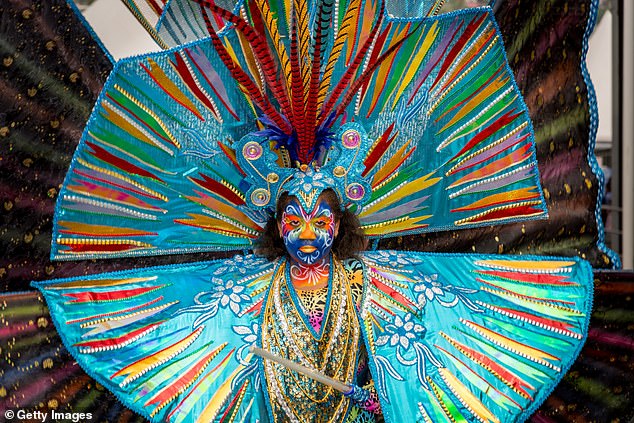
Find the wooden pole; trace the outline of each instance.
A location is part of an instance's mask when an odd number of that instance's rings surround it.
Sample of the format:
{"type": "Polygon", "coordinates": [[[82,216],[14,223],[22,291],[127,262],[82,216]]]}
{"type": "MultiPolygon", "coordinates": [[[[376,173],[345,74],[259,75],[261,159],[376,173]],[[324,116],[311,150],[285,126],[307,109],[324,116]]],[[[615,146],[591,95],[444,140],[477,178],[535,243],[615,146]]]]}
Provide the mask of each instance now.
{"type": "Polygon", "coordinates": [[[251,346],[249,349],[250,352],[263,358],[277,363],[319,382],[331,387],[340,392],[348,394],[352,391],[352,387],[309,368],[289,360],[257,347],[251,346]]]}

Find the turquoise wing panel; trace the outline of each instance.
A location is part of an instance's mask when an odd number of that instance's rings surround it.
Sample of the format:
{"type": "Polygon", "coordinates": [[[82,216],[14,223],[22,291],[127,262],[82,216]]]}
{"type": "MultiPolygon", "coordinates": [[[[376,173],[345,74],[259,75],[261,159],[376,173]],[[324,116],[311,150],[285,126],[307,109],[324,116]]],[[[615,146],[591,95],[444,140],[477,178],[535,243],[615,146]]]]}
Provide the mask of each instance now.
{"type": "Polygon", "coordinates": [[[364,254],[368,290],[363,302],[362,317],[370,351],[373,355],[372,366],[375,383],[379,391],[386,421],[451,422],[464,420],[478,422],[513,422],[526,420],[551,392],[575,359],[585,340],[592,303],[592,275],[590,265],[578,259],[511,256],[449,255],[383,251],[364,254]],[[407,397],[407,401],[393,400],[407,397]]]}
{"type": "Polygon", "coordinates": [[[497,224],[546,217],[546,210],[540,184],[534,148],[534,134],[528,111],[507,62],[502,38],[490,8],[476,8],[418,20],[388,19],[374,47],[373,57],[376,68],[345,111],[365,127],[373,144],[363,161],[364,173],[372,186],[372,197],[357,211],[367,235],[379,237],[497,224]]]}
{"type": "Polygon", "coordinates": [[[275,265],[253,256],[237,256],[229,260],[126,271],[36,284],[44,295],[56,326],[66,346],[81,366],[94,378],[112,392],[128,407],[153,421],[219,421],[224,417],[249,422],[268,420],[256,361],[247,349],[258,340],[260,307],[275,265]]]}
{"type": "Polygon", "coordinates": [[[260,232],[267,217],[245,208],[244,192],[249,189],[230,145],[255,124],[253,112],[243,94],[232,79],[209,42],[202,41],[178,49],[131,58],[118,62],[99,97],[74,156],[57,203],[51,256],[55,259],[73,259],[165,254],[220,250],[237,250],[248,248],[260,232]]]}

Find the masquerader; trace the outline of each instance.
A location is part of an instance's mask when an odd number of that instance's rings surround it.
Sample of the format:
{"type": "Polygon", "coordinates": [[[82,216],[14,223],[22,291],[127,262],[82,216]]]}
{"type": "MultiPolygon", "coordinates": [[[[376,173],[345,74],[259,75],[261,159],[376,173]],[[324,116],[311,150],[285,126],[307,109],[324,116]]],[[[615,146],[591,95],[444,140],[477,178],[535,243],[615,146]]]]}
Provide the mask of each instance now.
{"type": "MultiPolygon", "coordinates": [[[[592,298],[591,268],[577,258],[448,254],[363,250],[386,237],[479,226],[546,217],[534,154],[532,124],[506,61],[499,33],[489,8],[472,9],[431,18],[391,18],[383,2],[300,0],[270,4],[262,0],[240,3],[233,12],[203,0],[186,4],[211,37],[118,63],[106,84],[76,152],[57,204],[52,256],[57,259],[103,258],[210,251],[256,251],[224,260],[150,268],[39,283],[63,341],[82,367],[129,407],[154,421],[285,422],[436,422],[447,421],[504,422],[525,421],[550,392],[574,360],[585,339],[592,298]],[[346,395],[285,365],[253,355],[253,345],[351,388],[346,395]]],[[[421,11],[432,14],[437,4],[421,4],[421,11]]]]}

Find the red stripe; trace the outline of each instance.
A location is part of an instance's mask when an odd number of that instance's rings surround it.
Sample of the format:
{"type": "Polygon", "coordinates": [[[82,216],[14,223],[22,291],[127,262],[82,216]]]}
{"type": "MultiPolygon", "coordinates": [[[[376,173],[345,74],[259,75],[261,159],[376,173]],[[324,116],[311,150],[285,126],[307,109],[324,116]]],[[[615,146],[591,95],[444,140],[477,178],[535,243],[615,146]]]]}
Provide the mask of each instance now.
{"type": "Polygon", "coordinates": [[[91,154],[98,159],[106,162],[126,172],[151,178],[161,182],[165,182],[153,174],[125,160],[110,153],[92,142],[86,141],[86,143],[93,151],[91,154]]]}
{"type": "MultiPolygon", "coordinates": [[[[472,219],[472,221],[477,221],[517,216],[530,215],[542,211],[535,208],[531,205],[523,205],[521,206],[511,207],[500,210],[493,210],[486,212],[481,216],[472,219]]],[[[506,200],[501,200],[495,203],[483,205],[484,206],[463,207],[450,210],[453,212],[458,212],[473,211],[482,208],[504,204],[510,202],[520,201],[516,198],[510,198],[506,200]]],[[[536,193],[529,197],[522,198],[521,201],[535,199],[539,198],[539,194],[536,193]]]]}
{"type": "Polygon", "coordinates": [[[152,323],[128,333],[115,338],[106,339],[102,340],[88,341],[74,344],[74,346],[80,347],[93,348],[99,348],[111,346],[115,347],[125,343],[130,340],[140,335],[146,331],[163,323],[164,321],[152,323]]]}
{"type": "Polygon", "coordinates": [[[522,393],[527,397],[531,399],[534,397],[526,390],[532,388],[532,386],[504,368],[495,361],[483,354],[476,351],[457,341],[453,340],[450,342],[456,344],[469,355],[479,364],[486,369],[492,369],[488,372],[494,374],[518,391],[522,393]]]}
{"type": "Polygon", "coordinates": [[[401,165],[409,158],[414,151],[416,147],[413,147],[403,156],[399,162],[394,168],[395,169],[378,181],[373,184],[372,188],[374,189],[384,181],[388,179],[394,172],[394,171],[398,170],[401,165]]]}
{"type": "Polygon", "coordinates": [[[394,121],[383,133],[380,140],[364,161],[365,168],[361,175],[365,177],[368,172],[373,168],[379,159],[391,144],[398,134],[398,132],[390,137],[395,125],[394,121]]]}
{"type": "MultiPolygon", "coordinates": [[[[461,166],[451,171],[447,172],[448,176],[471,168],[484,162],[489,160],[493,157],[502,155],[506,151],[514,147],[523,142],[528,138],[530,134],[525,134],[516,141],[516,142],[509,145],[503,149],[499,151],[493,156],[487,157],[486,152],[487,151],[483,151],[483,158],[470,164],[467,166],[461,166]]],[[[524,147],[521,147],[520,155],[526,153],[530,147],[530,144],[524,147]]],[[[516,163],[519,159],[513,162],[516,163]]]]}
{"type": "Polygon", "coordinates": [[[97,253],[106,252],[118,252],[142,248],[147,248],[145,247],[139,247],[138,245],[131,243],[127,243],[105,244],[101,245],[89,244],[64,244],[64,242],[58,242],[59,243],[68,246],[70,250],[75,253],[89,253],[93,252],[97,253]]]}
{"type": "Polygon", "coordinates": [[[202,91],[198,86],[195,80],[181,55],[175,52],[174,56],[176,60],[176,63],[170,61],[177,72],[188,87],[197,98],[215,115],[217,115],[216,111],[212,103],[206,95],[202,91]]]}
{"type": "Polygon", "coordinates": [[[470,222],[477,222],[493,220],[515,217],[535,215],[542,212],[542,210],[534,208],[533,206],[528,205],[501,210],[496,210],[485,214],[476,218],[470,219],[470,222]]]}
{"type": "Polygon", "coordinates": [[[74,173],[75,173],[88,179],[103,183],[128,191],[147,197],[152,198],[158,200],[164,200],[159,197],[147,192],[135,189],[134,187],[116,183],[110,180],[105,179],[94,176],[84,172],[78,169],[74,169],[74,173]]]}
{"type": "MultiPolygon", "coordinates": [[[[222,360],[218,365],[209,371],[207,373],[202,379],[195,384],[183,398],[166,417],[166,421],[171,421],[174,414],[178,412],[179,409],[192,394],[192,393],[196,392],[199,385],[204,382],[204,380],[212,374],[218,369],[234,354],[235,348],[233,348],[222,360]]],[[[214,350],[218,350],[218,347],[214,350]]]]}
{"type": "MultiPolygon", "coordinates": [[[[532,301],[545,302],[552,304],[555,303],[571,305],[575,305],[575,301],[570,301],[553,299],[527,295],[518,293],[518,292],[505,288],[494,283],[480,278],[475,279],[480,282],[495,288],[505,293],[514,297],[518,297],[523,299],[527,299],[532,301]]],[[[497,293],[494,293],[495,296],[497,293]]]]}
{"type": "Polygon", "coordinates": [[[193,109],[181,101],[161,85],[160,81],[155,77],[151,71],[144,63],[140,63],[140,65],[146,72],[150,77],[167,95],[179,104],[191,112],[197,117],[204,122],[204,119],[200,113],[197,110],[193,109]]]}
{"type": "Polygon", "coordinates": [[[111,291],[101,292],[89,291],[69,293],[64,293],[63,296],[74,298],[74,300],[67,302],[74,304],[89,302],[116,301],[123,300],[139,296],[165,286],[166,285],[160,285],[156,286],[152,286],[136,288],[124,290],[111,291]]]}
{"type": "Polygon", "coordinates": [[[442,78],[449,67],[454,61],[455,58],[462,49],[469,39],[485,18],[487,14],[483,13],[480,17],[474,17],[468,25],[463,33],[450,51],[446,57],[436,78],[431,87],[433,89],[438,82],[442,78]]]}
{"type": "Polygon", "coordinates": [[[111,101],[134,117],[136,121],[144,126],[148,130],[156,135],[156,136],[173,145],[176,146],[173,141],[168,138],[164,135],[156,131],[156,130],[128,108],[113,98],[110,93],[106,93],[106,97],[108,97],[111,101]]]}
{"type": "Polygon", "coordinates": [[[534,324],[538,323],[549,328],[561,330],[565,332],[572,333],[570,329],[574,325],[562,322],[549,319],[537,316],[529,313],[516,310],[508,308],[498,307],[499,309],[511,314],[511,315],[523,317],[534,324]]]}
{"type": "Polygon", "coordinates": [[[246,174],[241,168],[237,160],[235,151],[226,145],[222,142],[219,141],[217,144],[225,155],[232,163],[236,169],[240,172],[241,175],[246,176],[246,174]]]}
{"type": "Polygon", "coordinates": [[[229,113],[238,121],[240,121],[239,117],[233,109],[227,104],[223,98],[218,92],[213,84],[209,80],[207,76],[202,70],[196,61],[192,56],[189,49],[185,49],[185,52],[194,65],[195,66],[216,95],[218,99],[229,113]]]}
{"type": "Polygon", "coordinates": [[[191,177],[190,179],[196,183],[200,186],[218,195],[236,205],[243,205],[246,203],[240,197],[224,185],[217,181],[201,173],[198,174],[204,179],[199,179],[191,177]]]}
{"type": "Polygon", "coordinates": [[[577,283],[566,281],[566,276],[559,275],[537,274],[513,272],[492,270],[483,270],[481,271],[477,271],[477,273],[489,275],[520,282],[542,285],[572,286],[578,285],[577,283]]]}
{"type": "Polygon", "coordinates": [[[163,389],[145,404],[146,406],[158,403],[164,404],[165,403],[176,397],[177,394],[183,391],[189,386],[201,375],[203,370],[216,355],[216,351],[214,349],[202,358],[180,377],[163,389]]]}
{"type": "Polygon", "coordinates": [[[488,126],[483,130],[474,136],[449,162],[453,161],[460,156],[471,149],[476,145],[490,136],[500,129],[513,121],[518,117],[521,116],[521,113],[512,114],[516,109],[512,109],[494,121],[488,126]]]}
{"type": "Polygon", "coordinates": [[[412,308],[415,306],[408,298],[404,297],[401,293],[397,291],[375,278],[371,276],[371,281],[375,287],[376,287],[381,291],[387,295],[392,298],[400,304],[407,307],[412,308]]]}

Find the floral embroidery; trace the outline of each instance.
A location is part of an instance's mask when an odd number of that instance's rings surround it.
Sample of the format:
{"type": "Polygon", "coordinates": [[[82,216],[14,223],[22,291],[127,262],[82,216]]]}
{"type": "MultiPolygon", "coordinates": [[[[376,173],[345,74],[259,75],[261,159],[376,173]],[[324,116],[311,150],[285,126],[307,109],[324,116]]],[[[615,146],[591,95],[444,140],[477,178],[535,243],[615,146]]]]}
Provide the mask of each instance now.
{"type": "Polygon", "coordinates": [[[410,346],[410,342],[412,342],[418,338],[423,338],[427,330],[421,325],[412,321],[412,314],[408,313],[403,320],[398,314],[394,319],[393,323],[386,325],[385,329],[390,335],[383,335],[377,339],[376,344],[380,346],[384,345],[389,341],[391,347],[399,345],[406,350],[408,350],[410,346]]]}
{"type": "Polygon", "coordinates": [[[369,258],[377,263],[388,264],[395,268],[398,265],[402,266],[414,264],[422,262],[423,261],[415,257],[409,257],[405,254],[394,251],[376,251],[370,253],[366,252],[364,255],[365,258],[369,258]]]}
{"type": "Polygon", "coordinates": [[[229,308],[235,316],[239,316],[241,309],[241,304],[251,301],[251,297],[244,293],[245,287],[231,280],[225,282],[221,279],[212,277],[211,282],[214,285],[210,291],[199,292],[194,298],[195,305],[181,309],[175,314],[192,313],[200,313],[193,323],[193,327],[197,327],[207,320],[216,316],[220,308],[229,308]]]}
{"type": "Polygon", "coordinates": [[[217,276],[232,273],[238,273],[242,275],[246,275],[248,270],[252,272],[253,268],[267,263],[266,259],[252,255],[240,256],[242,255],[236,255],[235,257],[225,260],[212,274],[217,276]]]}
{"type": "Polygon", "coordinates": [[[459,303],[463,304],[471,310],[475,312],[483,312],[482,308],[469,299],[467,295],[477,293],[479,290],[452,285],[443,285],[438,279],[438,274],[422,274],[419,278],[420,282],[416,284],[412,288],[415,294],[417,304],[420,309],[424,309],[427,304],[433,301],[438,302],[441,306],[450,308],[455,306],[459,303]]]}
{"type": "MultiPolygon", "coordinates": [[[[427,367],[428,363],[436,367],[444,367],[442,362],[436,357],[428,346],[423,341],[427,331],[425,327],[421,324],[416,322],[414,315],[408,312],[403,319],[400,315],[395,315],[393,321],[385,326],[385,333],[377,338],[376,343],[377,346],[383,346],[389,343],[389,347],[395,347],[396,357],[400,364],[407,366],[416,366],[416,370],[419,381],[424,388],[429,389],[427,380],[427,367]]],[[[379,380],[377,381],[380,386],[385,384],[384,369],[391,376],[397,380],[402,380],[402,376],[390,365],[388,359],[377,354],[375,361],[377,368],[381,367],[379,380]]]]}
{"type": "Polygon", "coordinates": [[[441,296],[445,295],[445,293],[441,287],[442,286],[438,281],[438,274],[433,274],[431,275],[423,275],[423,282],[415,285],[413,289],[418,294],[416,298],[418,303],[419,307],[424,308],[428,300],[433,301],[436,295],[441,296]]]}

